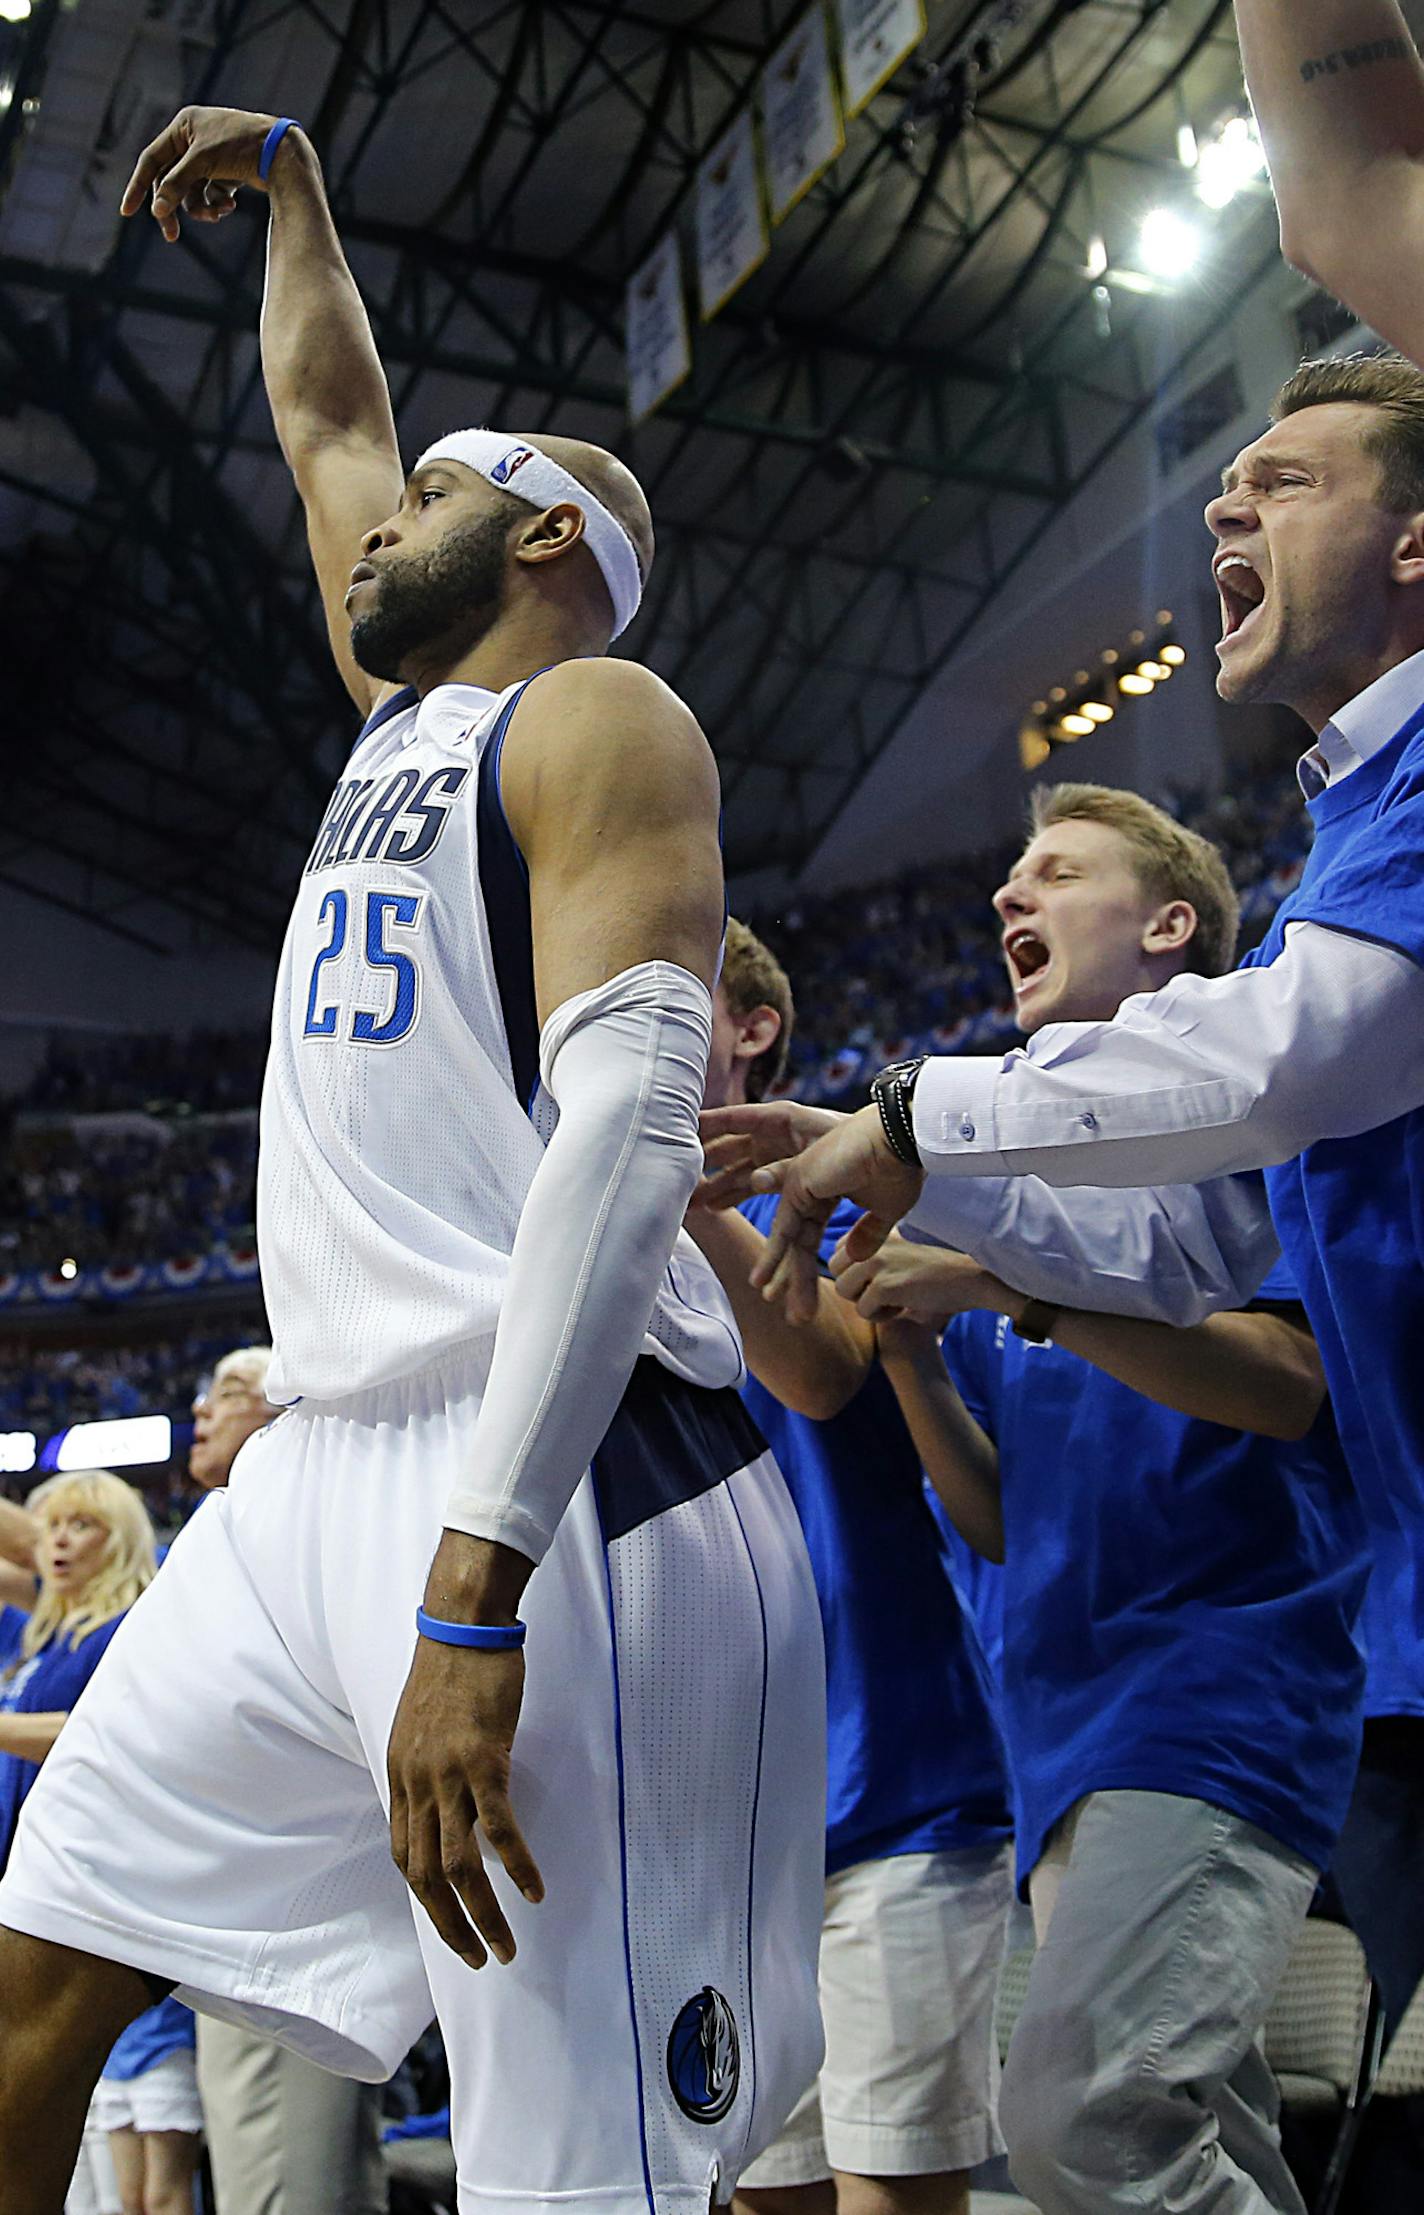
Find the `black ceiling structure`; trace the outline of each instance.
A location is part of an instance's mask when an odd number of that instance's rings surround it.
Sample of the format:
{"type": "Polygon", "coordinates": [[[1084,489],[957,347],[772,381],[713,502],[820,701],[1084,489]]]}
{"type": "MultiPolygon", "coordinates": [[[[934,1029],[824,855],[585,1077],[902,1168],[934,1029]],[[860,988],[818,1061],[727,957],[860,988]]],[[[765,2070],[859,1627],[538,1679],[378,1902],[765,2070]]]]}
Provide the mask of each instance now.
{"type": "Polygon", "coordinates": [[[627,426],[621,305],[629,272],[690,209],[698,159],[755,96],[760,70],[806,0],[639,0],[34,0],[27,21],[0,25],[0,629],[8,685],[0,878],[147,945],[276,944],[301,856],[353,731],[306,569],[301,520],[266,413],[255,342],[265,234],[260,201],[168,248],[147,219],[120,225],[116,201],[137,149],[185,99],[299,114],[312,134],[389,374],[405,451],[463,422],[590,437],[623,453],[650,492],[660,551],[643,610],[623,644],[685,694],[723,767],[729,871],[801,868],[923,691],[1006,589],[1042,534],[1276,259],[1263,191],[1221,216],[1212,273],[1162,296],[1093,285],[1087,253],[1100,235],[1116,260],[1153,197],[1183,197],[1176,133],[1184,118],[1203,128],[1242,100],[1228,0],[929,0],[926,39],[848,129],[845,152],[775,232],[767,260],[713,321],[693,327],[693,374],[645,424],[627,426]]]}

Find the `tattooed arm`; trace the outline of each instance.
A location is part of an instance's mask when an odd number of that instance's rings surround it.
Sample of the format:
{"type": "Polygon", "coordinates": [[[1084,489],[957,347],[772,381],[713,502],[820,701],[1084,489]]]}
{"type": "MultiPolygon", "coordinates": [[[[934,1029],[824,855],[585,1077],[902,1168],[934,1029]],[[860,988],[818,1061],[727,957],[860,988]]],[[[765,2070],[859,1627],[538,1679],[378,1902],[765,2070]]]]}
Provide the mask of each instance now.
{"type": "MultiPolygon", "coordinates": [[[[1248,85],[1263,135],[1280,212],[1282,245],[1285,256],[1411,358],[1424,363],[1424,75],[1404,12],[1395,0],[1237,0],[1237,16],[1248,85]]],[[[1417,28],[1424,11],[1415,4],[1410,11],[1417,28]]]]}

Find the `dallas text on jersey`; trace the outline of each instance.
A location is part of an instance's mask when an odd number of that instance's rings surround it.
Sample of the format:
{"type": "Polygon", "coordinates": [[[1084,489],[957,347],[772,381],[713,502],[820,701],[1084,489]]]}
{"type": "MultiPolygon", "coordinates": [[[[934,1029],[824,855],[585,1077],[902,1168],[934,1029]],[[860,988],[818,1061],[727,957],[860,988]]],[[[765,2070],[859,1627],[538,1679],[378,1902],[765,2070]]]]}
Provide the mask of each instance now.
{"type": "Polygon", "coordinates": [[[424,774],[408,765],[385,778],[345,779],[336,788],[317,835],[304,875],[349,863],[379,861],[410,865],[423,861],[434,849],[445,823],[470,774],[469,765],[450,765],[424,774]]]}

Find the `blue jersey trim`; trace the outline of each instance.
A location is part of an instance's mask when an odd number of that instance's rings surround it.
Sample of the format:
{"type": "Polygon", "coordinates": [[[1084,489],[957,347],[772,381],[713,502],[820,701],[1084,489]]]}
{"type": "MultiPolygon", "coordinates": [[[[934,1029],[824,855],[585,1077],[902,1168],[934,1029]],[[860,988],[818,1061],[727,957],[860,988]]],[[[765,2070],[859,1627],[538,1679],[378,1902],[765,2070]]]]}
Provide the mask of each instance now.
{"type": "Polygon", "coordinates": [[[671,1372],[652,1356],[639,1356],[611,1423],[592,1460],[591,1471],[604,1542],[611,1543],[670,1508],[701,1497],[767,1451],[763,1435],[737,1392],[692,1385],[671,1372]]]}
{"type": "Polygon", "coordinates": [[[480,758],[476,802],[477,861],[482,896],[488,924],[498,993],[516,1094],[529,1113],[539,1081],[539,1027],[535,989],[528,870],[505,814],[500,783],[500,762],[509,724],[531,678],[505,703],[480,758]]]}
{"type": "Polygon", "coordinates": [[[358,745],[396,714],[402,712],[417,702],[418,696],[414,687],[407,685],[402,688],[373,712],[362,726],[354,745],[358,745]]]}
{"type": "Polygon", "coordinates": [[[757,2070],[755,2014],[754,1929],[756,1846],[763,1769],[769,1654],[765,1601],[756,1560],[733,1487],[729,1482],[726,1493],[740,1531],[757,1596],[762,1644],[761,1690],[756,1763],[748,1859],[747,1892],[747,2050],[749,2065],[749,2123],[754,2114],[757,2070]]]}
{"type": "Polygon", "coordinates": [[[648,2215],[657,2215],[651,2172],[647,2130],[645,2082],[640,2038],[630,1930],[626,1793],[617,1617],[606,1539],[604,1557],[612,1664],[613,1715],[618,1801],[623,1946],[637,2089],[639,2142],[648,2215]]]}

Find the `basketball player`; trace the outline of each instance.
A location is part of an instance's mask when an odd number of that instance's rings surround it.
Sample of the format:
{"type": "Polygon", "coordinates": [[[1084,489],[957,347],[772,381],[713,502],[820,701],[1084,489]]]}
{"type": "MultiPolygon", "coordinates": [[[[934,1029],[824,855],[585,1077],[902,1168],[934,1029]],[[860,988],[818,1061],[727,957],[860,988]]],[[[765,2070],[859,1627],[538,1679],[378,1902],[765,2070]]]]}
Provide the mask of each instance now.
{"type": "Polygon", "coordinates": [[[304,871],[281,965],[263,1106],[258,1228],[275,1349],[266,1391],[288,1411],[243,1450],[231,1483],[192,1518],[30,1801],[0,1898],[0,2166],[8,2215],[56,2215],[91,2082],[118,2027],[171,1981],[202,2009],[254,2023],[348,2074],[387,2076],[437,2006],[450,2058],[461,2215],[536,2215],[587,2200],[612,2215],[700,2215],[777,2129],[820,2061],[815,1981],[824,1777],[823,1660],[814,1588],[791,1501],[740,1402],[741,1348],[712,1274],[678,1229],[701,1164],[697,1132],[723,914],[715,767],[690,713],[649,673],[605,654],[636,610],[653,543],[642,492],[611,455],[571,442],[471,431],[440,440],[403,479],[384,379],[305,136],[285,119],[190,108],[143,153],[124,199],[176,237],[181,211],[221,217],[240,185],[266,185],[272,210],[262,358],[278,432],[301,494],[338,664],[367,720],[304,871]]]}

